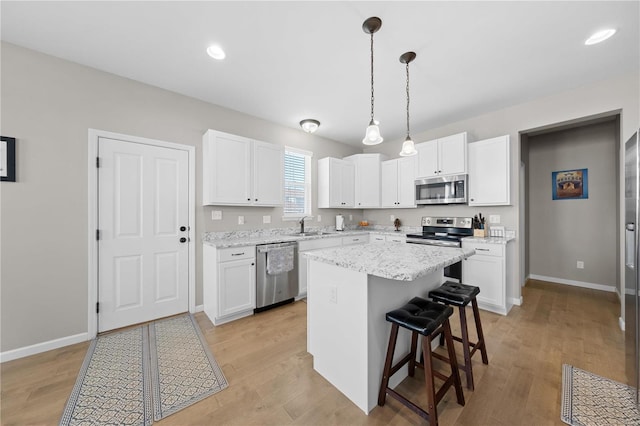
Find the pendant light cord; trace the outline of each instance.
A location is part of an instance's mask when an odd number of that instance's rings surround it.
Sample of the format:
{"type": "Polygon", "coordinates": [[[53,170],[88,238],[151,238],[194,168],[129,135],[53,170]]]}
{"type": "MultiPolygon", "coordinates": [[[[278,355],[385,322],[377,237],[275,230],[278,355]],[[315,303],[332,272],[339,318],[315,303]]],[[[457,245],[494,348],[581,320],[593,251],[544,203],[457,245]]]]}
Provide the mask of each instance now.
{"type": "Polygon", "coordinates": [[[373,32],[371,32],[370,53],[371,51],[371,64],[370,62],[371,68],[371,120],[373,123],[374,117],[374,63],[373,32]]]}
{"type": "Polygon", "coordinates": [[[407,74],[406,83],[407,107],[406,115],[407,117],[407,137],[409,137],[410,133],[410,129],[409,125],[410,121],[409,109],[410,103],[409,79],[409,62],[407,62],[406,65],[406,76],[407,74]]]}

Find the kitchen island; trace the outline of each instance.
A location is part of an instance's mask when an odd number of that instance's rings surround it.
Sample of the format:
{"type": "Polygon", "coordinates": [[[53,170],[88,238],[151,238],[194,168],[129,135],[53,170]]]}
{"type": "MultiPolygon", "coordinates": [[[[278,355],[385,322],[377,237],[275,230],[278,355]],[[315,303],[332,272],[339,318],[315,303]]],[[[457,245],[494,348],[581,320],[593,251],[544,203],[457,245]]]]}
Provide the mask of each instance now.
{"type": "MultiPolygon", "coordinates": [[[[391,325],[385,319],[386,312],[400,307],[416,296],[426,298],[428,292],[444,282],[443,268],[474,254],[474,250],[413,244],[384,243],[370,244],[333,248],[310,252],[305,254],[309,262],[308,279],[307,316],[308,320],[307,349],[313,356],[314,369],[338,389],[368,415],[376,405],[391,325]]],[[[410,333],[402,328],[399,334],[394,361],[403,357],[409,350],[410,333]]],[[[390,386],[394,387],[408,375],[406,366],[391,377],[390,386]]]]}

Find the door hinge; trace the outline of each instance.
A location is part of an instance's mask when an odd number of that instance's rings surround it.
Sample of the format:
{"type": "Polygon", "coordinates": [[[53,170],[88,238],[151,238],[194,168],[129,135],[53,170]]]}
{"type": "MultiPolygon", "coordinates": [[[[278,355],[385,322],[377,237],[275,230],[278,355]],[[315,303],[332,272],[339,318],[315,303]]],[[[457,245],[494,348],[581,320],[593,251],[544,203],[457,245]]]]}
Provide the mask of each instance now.
{"type": "Polygon", "coordinates": [[[98,228],[96,231],[96,240],[100,240],[100,232],[98,228]]]}
{"type": "Polygon", "coordinates": [[[100,157],[96,157],[96,167],[99,168],[100,168],[100,157]]]}
{"type": "Polygon", "coordinates": [[[96,313],[99,313],[99,302],[97,302],[96,305],[96,313]]]}

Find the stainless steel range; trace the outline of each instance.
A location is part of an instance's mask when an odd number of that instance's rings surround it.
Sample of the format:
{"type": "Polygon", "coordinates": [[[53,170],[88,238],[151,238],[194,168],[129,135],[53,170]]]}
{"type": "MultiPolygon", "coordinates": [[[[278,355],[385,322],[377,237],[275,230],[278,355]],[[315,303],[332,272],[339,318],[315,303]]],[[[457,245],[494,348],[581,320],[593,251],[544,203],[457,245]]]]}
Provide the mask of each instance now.
{"type": "MultiPolygon", "coordinates": [[[[423,228],[422,233],[416,234],[407,234],[407,243],[421,244],[438,246],[457,247],[461,247],[461,239],[473,235],[472,218],[468,217],[423,217],[421,222],[423,228]]],[[[446,277],[460,281],[462,274],[462,261],[445,268],[444,273],[446,277]]]]}

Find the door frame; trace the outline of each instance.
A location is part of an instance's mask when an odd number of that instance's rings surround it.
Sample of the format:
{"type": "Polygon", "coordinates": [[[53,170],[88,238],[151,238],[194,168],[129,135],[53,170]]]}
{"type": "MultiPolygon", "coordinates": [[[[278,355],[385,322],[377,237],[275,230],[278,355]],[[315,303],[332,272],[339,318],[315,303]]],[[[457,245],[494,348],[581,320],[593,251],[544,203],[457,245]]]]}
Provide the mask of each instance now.
{"type": "Polygon", "coordinates": [[[125,142],[143,144],[186,151],[188,155],[188,216],[190,229],[188,235],[189,239],[188,244],[189,261],[188,270],[188,305],[190,313],[195,313],[196,308],[195,301],[196,266],[195,261],[195,185],[195,147],[186,145],[105,131],[89,128],[88,134],[88,259],[88,340],[95,338],[97,334],[98,324],[98,315],[95,308],[98,301],[98,243],[96,239],[96,229],[98,229],[98,176],[96,162],[98,151],[98,141],[100,137],[120,140],[125,142]]]}

